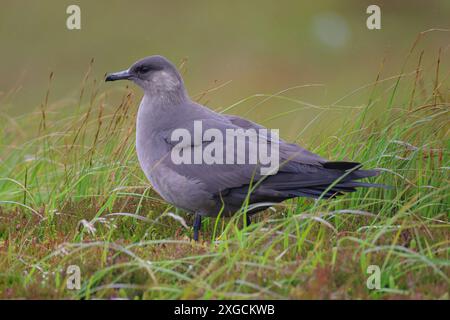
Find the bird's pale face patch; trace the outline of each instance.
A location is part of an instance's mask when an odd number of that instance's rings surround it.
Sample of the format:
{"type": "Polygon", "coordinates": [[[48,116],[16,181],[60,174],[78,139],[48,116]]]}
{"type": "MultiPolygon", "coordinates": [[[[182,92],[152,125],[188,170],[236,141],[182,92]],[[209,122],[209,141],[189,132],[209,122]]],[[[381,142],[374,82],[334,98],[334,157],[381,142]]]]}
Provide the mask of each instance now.
{"type": "Polygon", "coordinates": [[[170,91],[177,90],[180,86],[180,82],[178,78],[174,75],[164,70],[162,71],[158,71],[154,72],[154,74],[151,81],[152,81],[154,86],[159,87],[165,90],[170,91]]]}

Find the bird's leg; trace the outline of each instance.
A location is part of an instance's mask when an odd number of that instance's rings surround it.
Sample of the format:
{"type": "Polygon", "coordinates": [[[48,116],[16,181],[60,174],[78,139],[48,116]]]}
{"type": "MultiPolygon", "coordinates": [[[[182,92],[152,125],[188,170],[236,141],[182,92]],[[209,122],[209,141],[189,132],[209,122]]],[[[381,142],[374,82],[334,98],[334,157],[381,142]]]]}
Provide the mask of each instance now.
{"type": "Polygon", "coordinates": [[[193,237],[194,241],[198,241],[199,233],[199,231],[201,227],[201,222],[202,218],[200,214],[195,214],[194,222],[193,226],[194,230],[194,234],[193,237]]]}

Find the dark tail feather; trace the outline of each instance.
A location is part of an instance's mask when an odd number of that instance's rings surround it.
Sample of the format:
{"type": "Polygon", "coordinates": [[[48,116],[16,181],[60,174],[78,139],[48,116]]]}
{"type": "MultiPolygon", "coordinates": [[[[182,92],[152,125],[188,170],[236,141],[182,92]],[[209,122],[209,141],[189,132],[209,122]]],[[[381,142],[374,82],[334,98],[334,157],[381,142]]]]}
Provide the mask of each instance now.
{"type": "Polygon", "coordinates": [[[335,162],[326,162],[322,164],[323,167],[327,169],[344,170],[344,171],[347,170],[353,169],[361,166],[361,164],[356,162],[337,161],[335,162]]]}
{"type": "Polygon", "coordinates": [[[355,192],[357,187],[370,188],[380,188],[391,189],[391,187],[386,185],[373,183],[362,182],[356,181],[358,180],[370,177],[378,176],[381,172],[378,170],[367,170],[357,169],[361,166],[359,163],[349,162],[328,162],[323,165],[325,169],[335,170],[340,171],[343,176],[342,180],[337,179],[336,184],[330,188],[330,186],[333,182],[327,184],[304,186],[300,187],[294,191],[292,189],[286,191],[297,196],[303,196],[316,198],[321,197],[325,199],[335,198],[336,197],[348,193],[355,192]]]}
{"type": "Polygon", "coordinates": [[[367,170],[357,169],[362,167],[363,166],[359,163],[355,162],[338,161],[336,162],[327,162],[322,164],[323,167],[327,169],[331,169],[343,171],[348,171],[352,170],[353,172],[351,174],[351,179],[359,179],[376,176],[380,174],[380,171],[376,170],[367,170]]]}

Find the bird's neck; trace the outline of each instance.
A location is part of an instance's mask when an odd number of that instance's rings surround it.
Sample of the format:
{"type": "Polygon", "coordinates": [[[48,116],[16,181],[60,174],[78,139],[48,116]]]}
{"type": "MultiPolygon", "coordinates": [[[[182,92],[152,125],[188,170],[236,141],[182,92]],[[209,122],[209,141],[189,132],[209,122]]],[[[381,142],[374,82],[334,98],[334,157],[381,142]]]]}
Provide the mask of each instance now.
{"type": "Polygon", "coordinates": [[[185,106],[189,104],[190,100],[185,90],[182,92],[159,92],[145,91],[145,92],[139,107],[137,122],[138,128],[136,129],[143,131],[151,131],[163,128],[169,125],[178,114],[184,110],[185,106]]]}
{"type": "Polygon", "coordinates": [[[188,102],[189,98],[185,89],[183,88],[179,88],[176,90],[169,90],[158,88],[152,88],[154,89],[147,90],[144,95],[144,99],[148,105],[150,105],[153,107],[164,108],[164,109],[176,107],[178,105],[188,102]]]}

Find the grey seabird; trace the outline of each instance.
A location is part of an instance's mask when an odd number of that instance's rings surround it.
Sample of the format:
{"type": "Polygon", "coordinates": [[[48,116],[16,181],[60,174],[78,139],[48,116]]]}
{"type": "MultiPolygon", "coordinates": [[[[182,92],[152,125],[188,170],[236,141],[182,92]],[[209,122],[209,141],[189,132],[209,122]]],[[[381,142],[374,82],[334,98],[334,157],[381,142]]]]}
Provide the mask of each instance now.
{"type": "MultiPolygon", "coordinates": [[[[221,163],[174,163],[171,153],[178,147],[182,152],[194,152],[200,147],[205,147],[214,141],[204,136],[182,145],[172,139],[172,132],[181,128],[194,135],[194,122],[201,121],[203,127],[217,130],[225,135],[227,130],[262,130],[262,126],[237,116],[217,113],[191,100],[186,91],[182,78],[174,65],[163,56],[151,56],[136,62],[127,70],[107,75],[105,81],[130,80],[143,89],[144,93],[137,115],[136,140],[136,148],[140,166],[156,191],[169,203],[190,213],[195,214],[194,225],[194,240],[198,240],[198,235],[202,217],[230,216],[240,210],[244,204],[248,205],[247,220],[250,215],[290,198],[305,197],[326,199],[348,192],[354,192],[356,187],[377,187],[381,185],[360,182],[356,180],[379,175],[377,170],[362,170],[359,163],[329,161],[292,143],[288,143],[280,139],[276,142],[268,135],[267,143],[277,143],[278,148],[279,166],[276,174],[262,175],[259,169],[260,163],[225,164],[221,163]]],[[[248,138],[245,142],[248,157],[253,143],[248,138]]]]}

